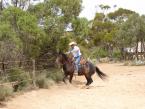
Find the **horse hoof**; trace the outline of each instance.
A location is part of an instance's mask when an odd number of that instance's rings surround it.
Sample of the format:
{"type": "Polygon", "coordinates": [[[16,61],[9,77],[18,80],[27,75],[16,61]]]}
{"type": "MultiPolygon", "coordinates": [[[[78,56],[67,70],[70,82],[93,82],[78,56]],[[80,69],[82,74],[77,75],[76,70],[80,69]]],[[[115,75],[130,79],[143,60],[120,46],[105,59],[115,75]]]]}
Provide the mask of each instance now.
{"type": "Polygon", "coordinates": [[[89,82],[85,85],[88,86],[93,82],[93,81],[89,82]]]}

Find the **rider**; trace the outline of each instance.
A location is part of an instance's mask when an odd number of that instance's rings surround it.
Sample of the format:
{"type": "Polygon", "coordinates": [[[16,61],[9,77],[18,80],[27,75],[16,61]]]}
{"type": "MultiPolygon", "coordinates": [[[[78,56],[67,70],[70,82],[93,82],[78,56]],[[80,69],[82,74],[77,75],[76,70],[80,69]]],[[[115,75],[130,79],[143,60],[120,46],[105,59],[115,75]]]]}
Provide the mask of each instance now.
{"type": "Polygon", "coordinates": [[[75,63],[76,69],[74,73],[77,74],[78,74],[79,67],[81,56],[80,48],[78,47],[76,42],[71,42],[69,43],[70,49],[68,53],[72,53],[73,56],[75,60],[75,63]]]}

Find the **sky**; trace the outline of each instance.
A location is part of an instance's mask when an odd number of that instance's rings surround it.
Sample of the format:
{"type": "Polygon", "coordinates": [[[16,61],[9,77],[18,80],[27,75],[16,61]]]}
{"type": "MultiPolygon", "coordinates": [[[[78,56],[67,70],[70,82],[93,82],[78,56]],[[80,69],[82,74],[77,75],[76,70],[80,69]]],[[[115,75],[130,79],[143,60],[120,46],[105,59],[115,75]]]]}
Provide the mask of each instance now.
{"type": "MultiPolygon", "coordinates": [[[[92,20],[94,17],[96,12],[100,12],[99,7],[100,4],[107,5],[109,5],[111,7],[110,11],[113,11],[119,9],[117,8],[122,8],[129,9],[138,13],[141,15],[144,14],[145,16],[145,0],[81,0],[83,1],[82,6],[83,4],[83,9],[79,16],[81,17],[85,17],[89,20],[92,20]],[[115,5],[117,5],[117,7],[115,8],[112,7],[115,5]]],[[[39,2],[45,1],[43,0],[30,0],[33,1],[34,4],[37,4],[39,2]]],[[[4,0],[7,1],[12,1],[10,0],[4,0]]]]}
{"type": "Polygon", "coordinates": [[[105,5],[109,5],[111,7],[110,11],[117,10],[115,9],[122,8],[129,9],[138,13],[141,15],[143,15],[144,14],[145,16],[145,0],[83,0],[83,4],[81,5],[83,5],[83,9],[81,13],[80,12],[80,17],[85,17],[89,20],[92,20],[94,17],[96,12],[99,12],[99,7],[97,7],[101,4],[105,5]],[[117,7],[115,8],[112,7],[115,5],[117,5],[117,7]]]}

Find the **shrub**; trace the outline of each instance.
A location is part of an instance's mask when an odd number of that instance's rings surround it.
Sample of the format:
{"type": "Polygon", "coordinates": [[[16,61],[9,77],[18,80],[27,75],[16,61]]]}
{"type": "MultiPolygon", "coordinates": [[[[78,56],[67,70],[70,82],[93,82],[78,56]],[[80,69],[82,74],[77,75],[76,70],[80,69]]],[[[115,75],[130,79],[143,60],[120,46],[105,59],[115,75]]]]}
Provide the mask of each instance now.
{"type": "Polygon", "coordinates": [[[108,56],[108,53],[105,49],[101,48],[93,48],[90,52],[90,58],[93,59],[99,58],[103,58],[108,56]]]}
{"type": "Polygon", "coordinates": [[[115,50],[113,53],[113,58],[120,58],[121,56],[121,54],[120,50],[115,50]]]}
{"type": "Polygon", "coordinates": [[[90,54],[90,52],[87,47],[81,46],[80,47],[83,57],[88,57],[90,54]]]}
{"type": "Polygon", "coordinates": [[[14,90],[17,91],[17,90],[21,90],[27,86],[29,86],[27,85],[31,82],[30,81],[29,82],[30,78],[29,74],[21,69],[15,68],[11,69],[8,73],[8,78],[10,82],[14,82],[17,81],[18,83],[18,84],[14,86],[14,90]]]}
{"type": "Polygon", "coordinates": [[[0,101],[2,101],[6,99],[6,97],[11,96],[13,94],[13,90],[12,86],[6,86],[2,85],[4,86],[0,86],[0,101]]]}
{"type": "Polygon", "coordinates": [[[38,75],[37,76],[36,81],[36,85],[40,88],[46,88],[46,89],[53,85],[54,83],[50,78],[49,80],[46,76],[46,73],[42,73],[38,75]]]}
{"type": "Polygon", "coordinates": [[[108,52],[104,49],[100,48],[98,52],[98,56],[102,58],[108,56],[108,52]]]}
{"type": "Polygon", "coordinates": [[[50,71],[47,75],[47,78],[49,78],[55,81],[56,82],[62,81],[63,77],[63,73],[64,72],[55,70],[51,72],[50,71]]]}

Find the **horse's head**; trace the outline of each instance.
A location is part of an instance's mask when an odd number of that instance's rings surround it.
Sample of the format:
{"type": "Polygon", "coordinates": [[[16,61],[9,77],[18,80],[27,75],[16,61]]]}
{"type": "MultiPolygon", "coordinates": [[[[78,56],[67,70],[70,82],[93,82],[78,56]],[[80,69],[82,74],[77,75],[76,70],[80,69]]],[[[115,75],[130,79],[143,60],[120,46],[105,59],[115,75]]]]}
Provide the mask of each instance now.
{"type": "Polygon", "coordinates": [[[67,55],[61,52],[60,51],[57,55],[56,62],[58,65],[62,65],[66,63],[68,60],[68,59],[67,55]]]}

